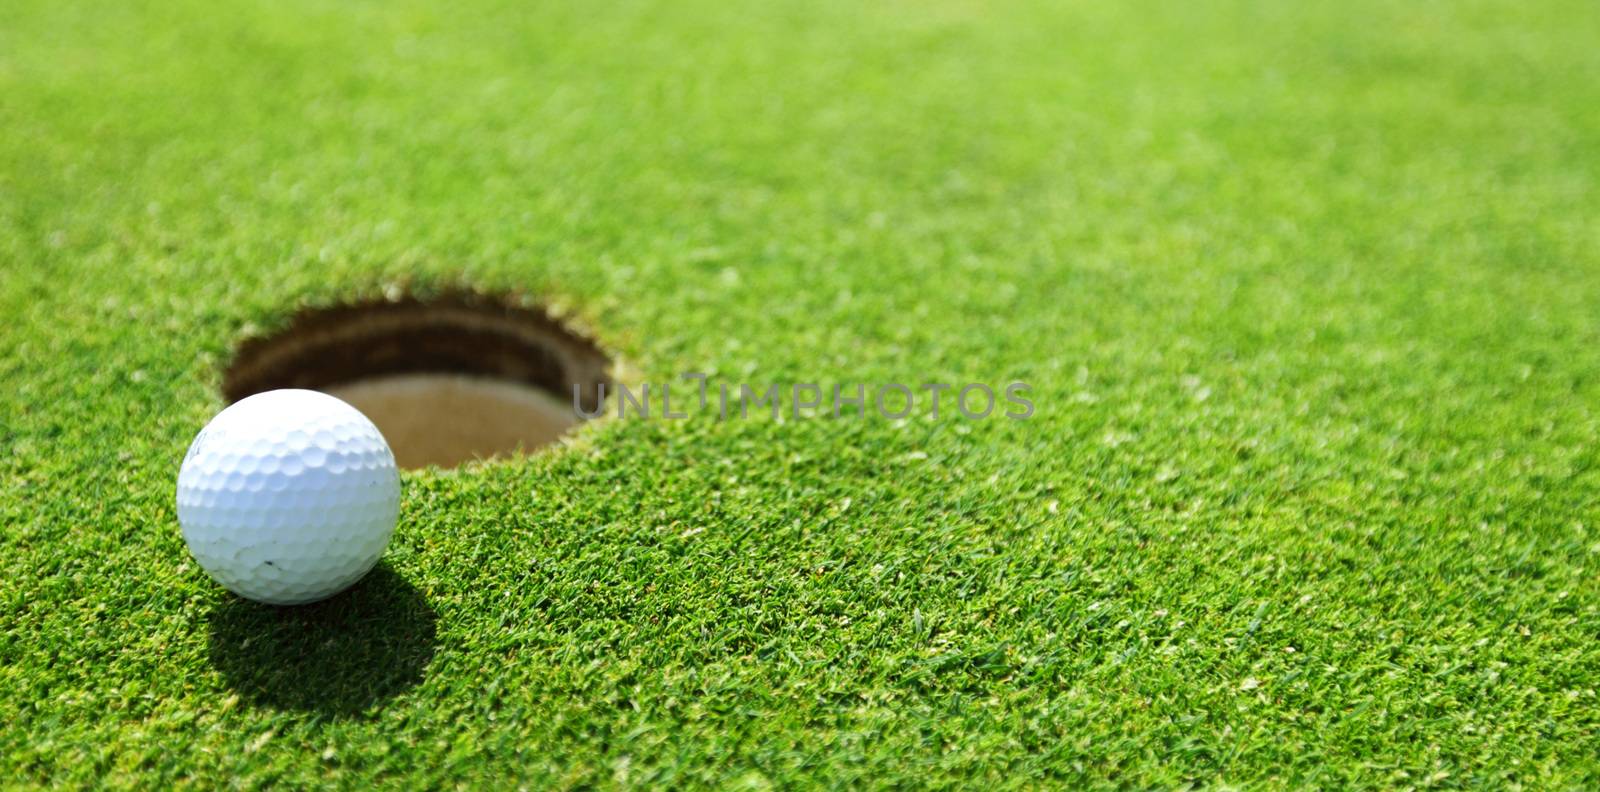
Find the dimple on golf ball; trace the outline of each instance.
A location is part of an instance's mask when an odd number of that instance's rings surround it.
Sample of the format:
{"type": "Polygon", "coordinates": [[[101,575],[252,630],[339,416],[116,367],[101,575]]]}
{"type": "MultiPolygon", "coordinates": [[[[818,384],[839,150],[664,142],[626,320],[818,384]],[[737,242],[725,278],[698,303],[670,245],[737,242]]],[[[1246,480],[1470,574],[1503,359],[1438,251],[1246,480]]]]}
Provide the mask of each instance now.
{"type": "Polygon", "coordinates": [[[223,586],[243,597],[274,605],[303,604],[326,598],[354,584],[374,566],[385,549],[398,519],[400,484],[394,456],[377,427],[355,408],[327,394],[305,390],[275,390],[250,396],[224,409],[196,436],[180,468],[177,485],[177,514],[188,549],[202,568],[223,586]]]}

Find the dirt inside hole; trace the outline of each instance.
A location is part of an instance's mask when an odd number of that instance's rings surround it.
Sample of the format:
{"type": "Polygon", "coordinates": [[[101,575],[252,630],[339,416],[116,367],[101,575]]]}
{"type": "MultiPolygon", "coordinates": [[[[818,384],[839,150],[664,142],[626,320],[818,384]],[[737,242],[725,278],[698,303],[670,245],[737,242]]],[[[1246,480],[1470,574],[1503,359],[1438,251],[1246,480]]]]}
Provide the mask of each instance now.
{"type": "Polygon", "coordinates": [[[402,467],[455,466],[464,462],[531,450],[554,442],[583,420],[573,405],[573,387],[577,386],[583,408],[591,413],[600,383],[610,384],[610,360],[592,341],[570,330],[541,309],[483,295],[458,294],[441,297],[374,301],[303,310],[279,333],[243,342],[224,378],[223,392],[230,402],[267,390],[296,387],[322,391],[347,401],[368,416],[380,428],[402,467]]]}

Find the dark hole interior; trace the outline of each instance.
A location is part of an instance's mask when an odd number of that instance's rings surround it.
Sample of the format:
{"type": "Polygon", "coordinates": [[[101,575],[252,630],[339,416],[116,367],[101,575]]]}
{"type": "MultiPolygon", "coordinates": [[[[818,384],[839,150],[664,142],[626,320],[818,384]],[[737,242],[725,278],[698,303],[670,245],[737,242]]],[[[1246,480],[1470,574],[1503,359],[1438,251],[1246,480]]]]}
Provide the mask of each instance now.
{"type": "Polygon", "coordinates": [[[223,380],[223,396],[231,402],[271,389],[300,388],[329,392],[354,404],[376,422],[404,467],[449,466],[549,442],[580,419],[572,406],[574,385],[585,410],[594,410],[600,383],[610,384],[610,360],[595,343],[564,326],[541,309],[478,294],[454,294],[430,298],[407,297],[301,310],[280,332],[242,342],[223,380]]]}

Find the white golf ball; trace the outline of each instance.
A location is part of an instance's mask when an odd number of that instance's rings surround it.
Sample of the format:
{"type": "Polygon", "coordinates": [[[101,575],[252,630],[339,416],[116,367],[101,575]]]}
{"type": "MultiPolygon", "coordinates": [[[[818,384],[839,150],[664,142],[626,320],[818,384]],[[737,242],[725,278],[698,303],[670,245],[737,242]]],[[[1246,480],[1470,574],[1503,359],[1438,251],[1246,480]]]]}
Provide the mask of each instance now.
{"type": "Polygon", "coordinates": [[[201,567],[224,587],[248,599],[279,605],[308,603],[331,596],[358,581],[378,562],[397,523],[400,488],[398,470],[391,450],[376,426],[355,408],[331,396],[308,390],[276,390],[250,396],[224,409],[196,436],[180,468],[177,485],[177,513],[188,548],[201,567]]]}

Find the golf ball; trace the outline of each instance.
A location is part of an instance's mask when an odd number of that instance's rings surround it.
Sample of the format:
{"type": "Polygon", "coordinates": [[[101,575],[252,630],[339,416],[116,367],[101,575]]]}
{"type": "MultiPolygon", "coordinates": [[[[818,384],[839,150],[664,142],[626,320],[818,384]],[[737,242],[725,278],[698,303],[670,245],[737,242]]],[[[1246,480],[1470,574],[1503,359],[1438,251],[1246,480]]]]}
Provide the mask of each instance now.
{"type": "Polygon", "coordinates": [[[224,587],[248,599],[279,605],[308,603],[331,596],[358,581],[376,564],[392,535],[398,516],[400,485],[394,455],[376,426],[355,408],[332,396],[308,390],[276,390],[253,395],[229,406],[211,420],[194,439],[181,466],[177,483],[177,514],[186,544],[199,565],[224,587]]]}

